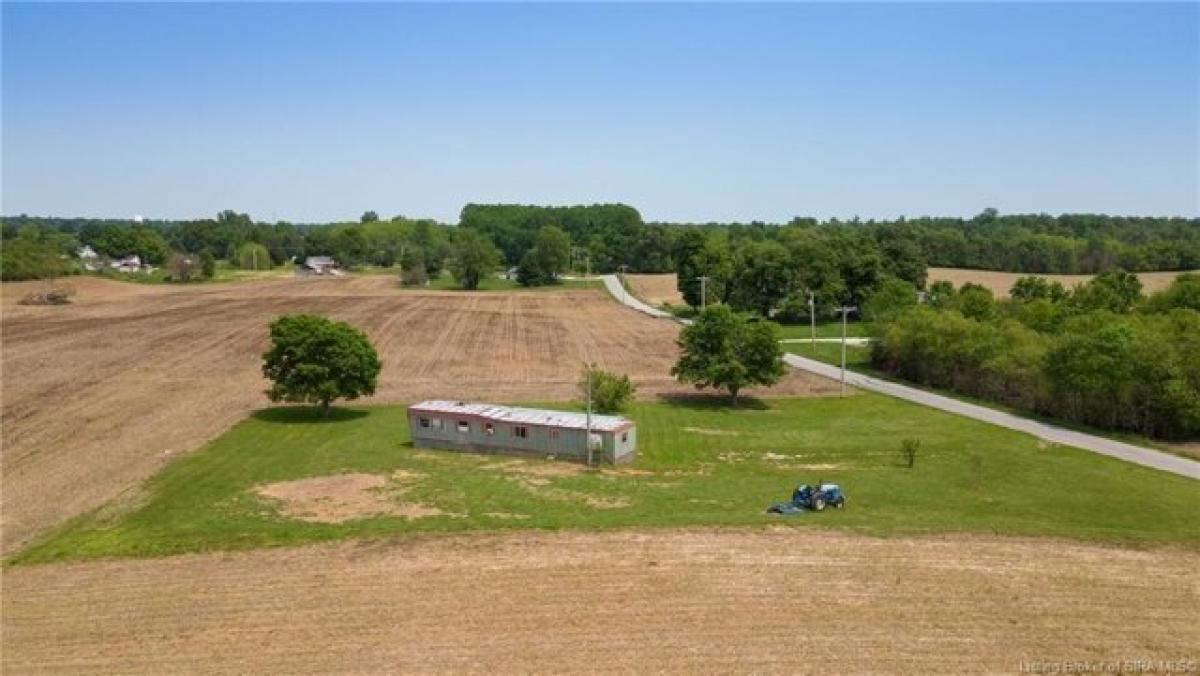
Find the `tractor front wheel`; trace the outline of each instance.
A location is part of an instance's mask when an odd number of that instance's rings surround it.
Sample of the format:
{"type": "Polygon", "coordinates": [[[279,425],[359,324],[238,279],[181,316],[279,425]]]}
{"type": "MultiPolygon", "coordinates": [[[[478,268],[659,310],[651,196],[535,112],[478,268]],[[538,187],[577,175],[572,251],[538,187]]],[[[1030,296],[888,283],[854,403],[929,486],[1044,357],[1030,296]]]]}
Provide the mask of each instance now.
{"type": "Polygon", "coordinates": [[[826,505],[824,498],[818,495],[812,498],[810,503],[812,511],[823,511],[826,505]]]}

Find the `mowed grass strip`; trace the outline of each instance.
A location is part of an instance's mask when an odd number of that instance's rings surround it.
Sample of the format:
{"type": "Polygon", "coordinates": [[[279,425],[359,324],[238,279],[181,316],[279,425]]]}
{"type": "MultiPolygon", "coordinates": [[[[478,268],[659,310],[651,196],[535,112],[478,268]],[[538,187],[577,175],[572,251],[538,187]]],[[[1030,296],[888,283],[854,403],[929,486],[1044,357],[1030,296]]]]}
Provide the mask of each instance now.
{"type": "MultiPolygon", "coordinates": [[[[781,346],[787,352],[837,366],[841,366],[841,359],[842,347],[840,343],[818,343],[814,346],[810,343],[786,343],[781,346]]],[[[857,345],[847,344],[846,349],[846,363],[848,368],[861,371],[870,370],[871,358],[870,359],[871,349],[868,345],[857,345]]]]}
{"type": "Polygon", "coordinates": [[[1200,483],[1067,447],[1053,446],[1027,436],[878,395],[858,394],[844,398],[753,400],[734,410],[708,397],[679,403],[637,403],[629,414],[639,423],[639,460],[631,467],[592,471],[563,462],[413,449],[403,407],[340,408],[332,419],[321,420],[304,408],[269,409],[256,414],[198,452],[176,460],[145,485],[143,494],[78,518],[11,560],[15,563],[106,557],[139,557],[296,544],[350,537],[372,537],[413,532],[519,528],[599,528],[713,525],[831,527],[882,535],[949,531],[1056,536],[1134,544],[1176,543],[1200,548],[1200,483]],[[277,482],[349,473],[407,477],[407,490],[395,498],[437,508],[444,513],[418,518],[376,516],[337,523],[314,523],[283,516],[280,504],[258,495],[254,488],[277,482]],[[795,483],[821,480],[841,482],[849,496],[848,509],[786,518],[764,514],[767,504],[787,499],[795,483]],[[920,438],[921,450],[913,469],[904,467],[897,447],[904,438],[920,438]]]}

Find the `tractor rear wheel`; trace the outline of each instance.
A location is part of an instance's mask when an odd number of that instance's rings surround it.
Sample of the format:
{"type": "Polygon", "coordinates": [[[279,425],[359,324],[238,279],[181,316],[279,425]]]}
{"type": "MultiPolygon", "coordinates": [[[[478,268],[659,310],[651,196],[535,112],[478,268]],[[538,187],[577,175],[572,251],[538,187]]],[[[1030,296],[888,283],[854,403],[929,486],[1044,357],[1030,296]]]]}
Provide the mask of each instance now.
{"type": "Polygon", "coordinates": [[[826,505],[824,498],[819,495],[815,495],[811,500],[810,505],[812,510],[818,512],[823,511],[826,505]]]}

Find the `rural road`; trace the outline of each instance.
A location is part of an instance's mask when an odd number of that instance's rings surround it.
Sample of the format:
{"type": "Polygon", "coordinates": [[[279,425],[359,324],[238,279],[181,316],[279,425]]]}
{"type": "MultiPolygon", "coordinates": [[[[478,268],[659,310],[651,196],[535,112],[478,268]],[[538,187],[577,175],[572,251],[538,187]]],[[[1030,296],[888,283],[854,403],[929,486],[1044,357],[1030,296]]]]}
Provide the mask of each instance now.
{"type": "MultiPolygon", "coordinates": [[[[948,412],[1029,434],[1046,441],[1076,447],[1144,466],[1200,480],[1200,462],[1139,446],[1075,431],[941,395],[847,370],[846,383],[855,387],[895,397],[948,412]]],[[[603,275],[603,280],[606,288],[615,299],[630,307],[655,317],[675,319],[672,315],[650,306],[627,293],[615,275],[603,275]]],[[[783,358],[791,366],[836,380],[841,380],[840,368],[790,353],[783,358]]]]}

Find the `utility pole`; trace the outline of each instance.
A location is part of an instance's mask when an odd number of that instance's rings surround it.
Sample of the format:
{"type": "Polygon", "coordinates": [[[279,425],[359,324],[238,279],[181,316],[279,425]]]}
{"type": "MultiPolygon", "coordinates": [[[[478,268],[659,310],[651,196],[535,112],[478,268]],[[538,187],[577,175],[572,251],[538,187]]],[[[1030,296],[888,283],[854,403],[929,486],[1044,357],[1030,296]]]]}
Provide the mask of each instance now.
{"type": "Polygon", "coordinates": [[[627,293],[625,277],[625,273],[629,266],[625,264],[620,264],[618,268],[620,275],[619,279],[622,290],[622,304],[627,304],[627,293]]]}
{"type": "Polygon", "coordinates": [[[811,349],[814,355],[816,354],[816,341],[815,318],[815,296],[810,291],[808,299],[808,305],[810,313],[811,333],[811,349]]]}
{"type": "Polygon", "coordinates": [[[841,396],[845,397],[846,377],[846,358],[847,350],[846,346],[847,328],[847,317],[850,312],[858,311],[856,306],[842,306],[835,309],[842,314],[842,323],[841,360],[841,396]]]}
{"type": "Polygon", "coordinates": [[[703,310],[706,306],[706,284],[710,277],[708,276],[702,276],[695,278],[701,282],[701,309],[703,310]]]}
{"type": "Polygon", "coordinates": [[[585,439],[585,444],[587,452],[587,464],[589,468],[593,465],[593,452],[591,440],[592,436],[592,369],[590,365],[585,365],[586,372],[587,406],[586,410],[585,439]]]}

